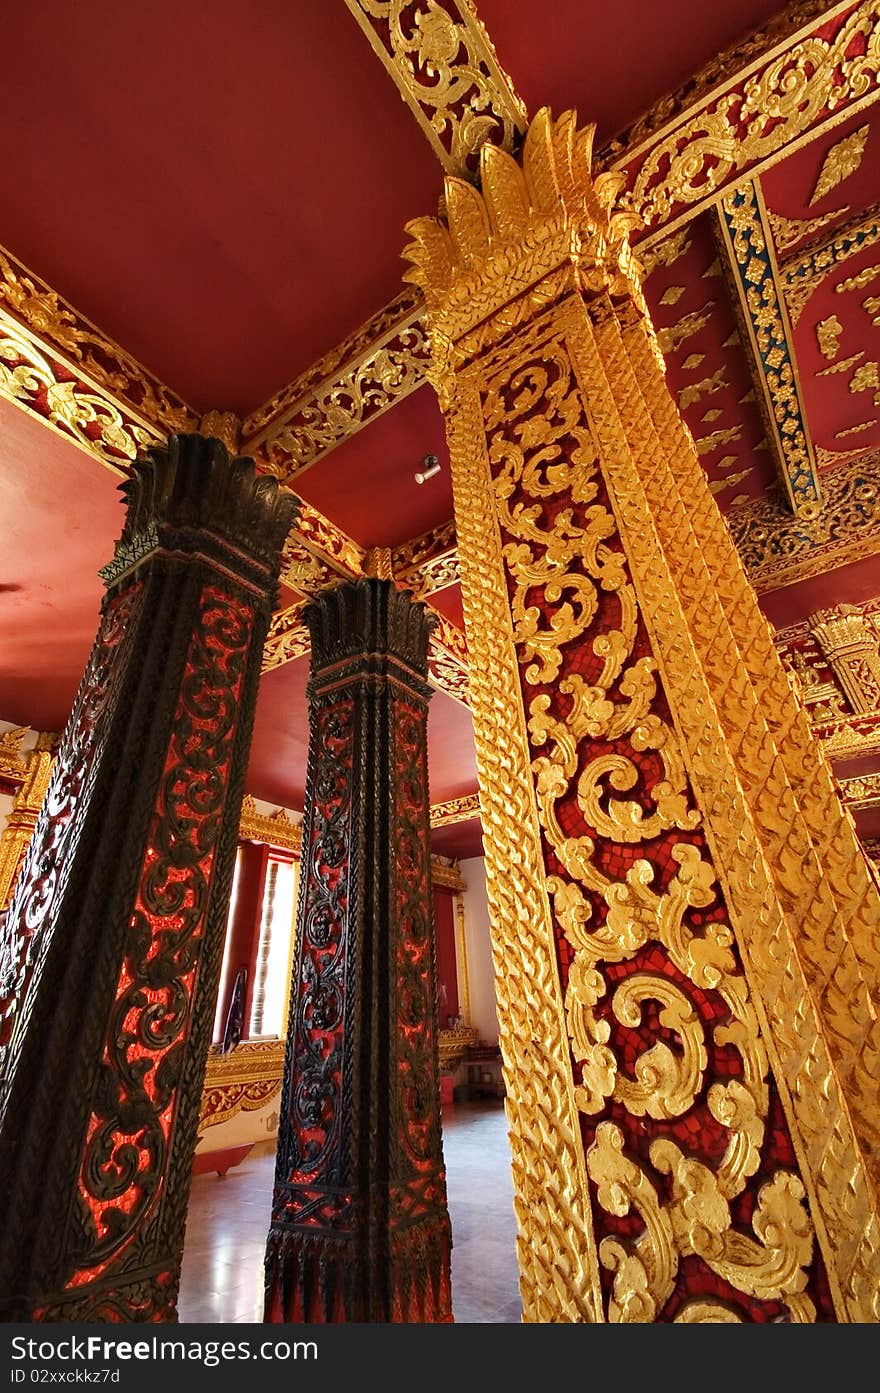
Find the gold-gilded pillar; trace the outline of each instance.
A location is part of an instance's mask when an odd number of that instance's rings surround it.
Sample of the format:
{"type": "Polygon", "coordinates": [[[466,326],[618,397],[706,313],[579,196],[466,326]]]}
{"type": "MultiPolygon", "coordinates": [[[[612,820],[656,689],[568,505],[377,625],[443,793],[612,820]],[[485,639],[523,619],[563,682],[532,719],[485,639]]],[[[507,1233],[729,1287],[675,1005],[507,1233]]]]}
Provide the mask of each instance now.
{"type": "Polygon", "coordinates": [[[880,1316],[877,1195],[880,1052],[877,1005],[880,899],[829,771],[774,648],[771,635],[666,384],[628,243],[629,219],[613,214],[616,175],[590,176],[591,131],[541,111],[530,128],[520,162],[494,147],[483,147],[480,192],[461,180],[446,180],[447,223],[425,218],[410,224],[410,277],[425,291],[437,389],[448,418],[499,1011],[510,1124],[525,1318],[530,1321],[875,1321],[880,1316]]]}

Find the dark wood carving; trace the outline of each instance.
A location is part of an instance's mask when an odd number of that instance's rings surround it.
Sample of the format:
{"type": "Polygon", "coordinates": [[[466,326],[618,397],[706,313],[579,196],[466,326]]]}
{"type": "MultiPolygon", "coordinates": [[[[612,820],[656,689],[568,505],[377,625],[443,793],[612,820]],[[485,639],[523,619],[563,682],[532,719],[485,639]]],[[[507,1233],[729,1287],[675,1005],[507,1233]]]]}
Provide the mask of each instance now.
{"type": "Polygon", "coordinates": [[[423,607],[388,581],[367,578],[320,593],[304,613],[311,635],[310,734],[296,947],[271,1227],[267,1245],[265,1320],[273,1322],[451,1322],[450,1285],[451,1237],[442,1154],[426,749],[428,621],[423,607]]]}
{"type": "Polygon", "coordinates": [[[145,452],[122,487],[127,517],[112,561],[101,573],[107,587],[97,638],[67,728],[0,942],[0,1317],[7,1321],[174,1321],[185,1215],[263,644],[276,594],[281,548],[293,520],[294,500],[214,439],[181,435],[145,452]]]}

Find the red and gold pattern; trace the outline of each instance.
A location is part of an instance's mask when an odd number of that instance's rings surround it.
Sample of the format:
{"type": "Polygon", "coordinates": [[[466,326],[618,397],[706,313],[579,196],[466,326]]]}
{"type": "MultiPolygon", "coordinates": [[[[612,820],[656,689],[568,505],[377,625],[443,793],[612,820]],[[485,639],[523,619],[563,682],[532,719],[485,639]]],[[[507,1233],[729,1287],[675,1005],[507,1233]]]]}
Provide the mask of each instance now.
{"type": "Polygon", "coordinates": [[[609,214],[616,183],[589,175],[590,134],[542,112],[531,125],[520,168],[499,150],[483,148],[482,195],[447,179],[448,226],[420,219],[408,254],[428,302],[430,331],[447,404],[496,969],[519,1219],[526,1320],[875,1320],[878,1261],[873,1173],[876,1040],[871,1007],[880,906],[853,834],[780,664],[666,384],[626,243],[626,220],[609,214]],[[542,1264],[543,1252],[570,1275],[563,1289],[542,1264]]]}

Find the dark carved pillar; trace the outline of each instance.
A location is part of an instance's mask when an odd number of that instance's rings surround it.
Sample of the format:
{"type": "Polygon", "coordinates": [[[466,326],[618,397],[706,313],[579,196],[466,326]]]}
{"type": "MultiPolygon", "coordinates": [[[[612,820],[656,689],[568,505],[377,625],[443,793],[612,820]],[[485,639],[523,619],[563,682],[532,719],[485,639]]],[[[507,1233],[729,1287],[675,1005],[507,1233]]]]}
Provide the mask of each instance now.
{"type": "Polygon", "coordinates": [[[200,1097],[210,1035],[262,649],[275,596],[281,546],[292,522],[294,500],[214,439],[182,435],[146,452],[123,485],[128,514],[113,560],[101,573],[107,587],[98,635],[69,720],[0,945],[0,1318],[18,1321],[173,1321],[200,1097]]]}
{"type": "Polygon", "coordinates": [[[310,734],[297,936],[272,1218],[266,1257],[266,1320],[273,1322],[450,1322],[450,1232],[441,1139],[426,744],[428,623],[423,606],[385,580],[368,578],[321,593],[303,613],[311,635],[310,734]]]}

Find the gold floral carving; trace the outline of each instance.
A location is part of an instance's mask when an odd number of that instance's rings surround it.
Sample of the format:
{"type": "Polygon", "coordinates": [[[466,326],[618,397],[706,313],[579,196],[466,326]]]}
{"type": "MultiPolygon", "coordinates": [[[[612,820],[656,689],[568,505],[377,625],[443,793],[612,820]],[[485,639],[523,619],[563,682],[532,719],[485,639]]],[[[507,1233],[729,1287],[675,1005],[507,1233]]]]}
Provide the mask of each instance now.
{"type": "Polygon", "coordinates": [[[728,511],[724,517],[753,585],[760,594],[876,554],[880,551],[880,454],[873,452],[846,466],[839,464],[822,475],[824,505],[815,518],[795,518],[781,498],[770,495],[728,511]]]}
{"type": "Polygon", "coordinates": [[[817,322],[815,329],[819,350],[827,360],[835,360],[839,351],[839,342],[843,327],[836,314],[817,322]]]}
{"type": "Polygon", "coordinates": [[[370,353],[376,345],[422,309],[422,297],[411,287],[405,287],[392,301],[374,314],[352,334],[341,341],[292,381],[246,417],[242,427],[243,437],[248,440],[257,440],[271,423],[282,420],[289,412],[324,383],[370,353]]]}
{"type": "MultiPolygon", "coordinates": [[[[24,760],[20,786],[0,837],[0,913],[8,908],[17,877],[32,837],[39,811],[47,789],[53,761],[53,753],[44,749],[35,749],[24,760]]],[[[19,732],[8,732],[6,736],[15,735],[19,732]]]]}
{"type": "Polygon", "coordinates": [[[875,263],[863,269],[854,275],[847,278],[835,285],[835,293],[843,293],[864,288],[880,275],[880,263],[875,263]]]}
{"type": "Polygon", "coordinates": [[[471,820],[480,816],[479,795],[475,793],[431,805],[430,816],[432,828],[438,828],[471,820]]]}
{"type": "Polygon", "coordinates": [[[818,287],[846,259],[880,242],[880,217],[876,208],[863,215],[846,226],[835,230],[833,235],[809,249],[785,261],[780,269],[780,283],[792,323],[796,326],[808,301],[818,287]]]}
{"type": "Polygon", "coordinates": [[[643,277],[647,279],[657,268],[671,266],[687,253],[691,245],[690,235],[687,228],[683,228],[669,236],[657,241],[637,256],[642,268],[643,277]]]}
{"type": "Polygon", "coordinates": [[[403,573],[453,548],[456,540],[454,520],[450,520],[393,549],[392,562],[395,574],[403,573]]]}
{"type": "MultiPolygon", "coordinates": [[[[652,1320],[663,1310],[685,1257],[698,1254],[737,1293],[778,1304],[794,1322],[816,1317],[811,1272],[819,1239],[839,1320],[879,1320],[880,1242],[872,1161],[877,1151],[878,1026],[874,1005],[880,900],[792,690],[665,380],[626,243],[626,223],[611,216],[614,186],[589,177],[590,138],[568,114],[555,123],[542,111],[526,136],[521,165],[488,146],[481,153],[481,196],[459,181],[446,180],[447,223],[411,223],[410,276],[425,292],[431,341],[448,417],[503,1054],[518,1218],[524,1311],[527,1321],[601,1319],[605,1311],[596,1260],[612,1274],[609,1320],[652,1320]],[[605,1099],[671,1124],[700,1095],[729,1138],[723,1156],[710,1162],[669,1130],[657,1131],[645,1155],[643,1130],[600,1118],[605,1099]],[[657,997],[676,1050],[643,1049],[634,1072],[624,1072],[608,1032],[609,1015],[635,1029],[657,997]],[[742,1060],[738,1076],[704,1079],[710,1032],[686,1008],[698,985],[726,1002],[722,1039],[742,1060]],[[763,1170],[771,1079],[791,1130],[797,1163],[763,1170]],[[648,943],[659,944],[677,971],[677,991],[657,984],[642,960],[619,998],[621,972],[648,943]],[[674,835],[673,870],[661,880],[651,859],[654,840],[674,835]],[[750,1228],[733,1220],[732,1201],[755,1186],[750,1228]],[[565,980],[553,947],[561,933],[568,947],[565,980]],[[573,1107],[594,1139],[584,1153],[573,1107]],[[595,1209],[584,1187],[584,1164],[598,1189],[595,1209]],[[622,1233],[613,1223],[632,1212],[639,1222],[622,1233]],[[612,618],[591,629],[600,601],[612,618]]],[[[696,1302],[681,1319],[710,1320],[714,1303],[696,1302]]]]}
{"type": "Polygon", "coordinates": [[[828,150],[818,174],[816,182],[808,203],[810,207],[821,201],[844,180],[857,171],[861,164],[870,129],[869,125],[864,125],[836,143],[828,150]]]}
{"type": "Polygon", "coordinates": [[[195,430],[199,421],[195,413],[176,395],[74,309],[37,276],[19,263],[10,252],[0,248],[0,306],[30,334],[32,346],[53,361],[49,375],[63,382],[75,380],[80,392],[104,399],[104,410],[96,409],[99,418],[114,412],[121,418],[130,417],[140,425],[152,427],[151,438],[159,438],[173,431],[195,430]]]}
{"type": "Polygon", "coordinates": [[[400,587],[411,590],[415,599],[424,599],[442,590],[458,584],[460,579],[457,550],[454,545],[448,550],[432,557],[405,571],[395,573],[395,579],[400,587]]]}
{"type": "Polygon", "coordinates": [[[241,1111],[259,1110],[281,1090],[284,1061],[285,1040],[276,1040],[243,1042],[228,1054],[222,1054],[214,1047],[209,1053],[201,1102],[199,1124],[200,1130],[218,1125],[229,1120],[241,1111]]]}
{"type": "Polygon", "coordinates": [[[781,256],[788,252],[800,242],[820,231],[829,224],[841,219],[849,210],[848,205],[812,219],[791,219],[768,209],[768,218],[777,252],[781,256]]]}
{"type": "Polygon", "coordinates": [[[765,64],[769,57],[803,37],[799,32],[813,23],[820,16],[826,20],[851,8],[851,3],[838,3],[829,17],[827,0],[800,0],[800,3],[790,3],[760,26],[726,49],[716,54],[691,76],[682,88],[659,99],[629,127],[618,135],[597,153],[597,168],[604,169],[624,152],[635,151],[671,124],[700,109],[715,92],[726,86],[738,86],[751,72],[765,64]]]}
{"type": "Polygon", "coordinates": [[[415,310],[389,328],[383,337],[369,341],[359,358],[345,360],[336,371],[286,410],[273,416],[263,429],[246,439],[242,448],[259,459],[264,469],[284,482],[292,482],[300,473],[425,382],[428,352],[419,310],[415,310]]]}
{"type": "Polygon", "coordinates": [[[757,171],[809,130],[814,130],[875,98],[880,60],[879,0],[865,0],[850,11],[840,6],[831,22],[822,14],[788,46],[772,54],[741,82],[709,96],[696,111],[689,110],[638,153],[617,152],[610,167],[625,173],[625,190],[619,203],[622,211],[631,212],[649,229],[657,228],[681,213],[692,215],[719,189],[748,170],[757,171]]]}
{"type": "Polygon", "coordinates": [[[304,601],[298,601],[273,615],[263,650],[262,671],[267,672],[308,654],[310,650],[310,639],[308,631],[301,618],[304,601]]]}
{"type": "Polygon", "coordinates": [[[0,395],[27,412],[43,420],[61,435],[71,440],[87,453],[121,474],[140,446],[161,438],[156,428],[142,423],[108,393],[90,386],[47,354],[31,334],[0,310],[0,395]]]}
{"type": "Polygon", "coordinates": [[[489,37],[470,0],[450,0],[444,5],[435,0],[346,0],[346,4],[395,82],[446,170],[465,177],[473,172],[480,147],[487,140],[511,150],[527,122],[526,110],[500,65],[489,37]]]}
{"type": "Polygon", "coordinates": [[[840,781],[843,800],[846,805],[853,808],[861,808],[874,807],[880,805],[880,772],[846,779],[840,781]]]}
{"type": "Polygon", "coordinates": [[[12,728],[0,734],[0,775],[19,784],[24,780],[27,769],[27,755],[23,754],[21,748],[22,743],[30,728],[25,726],[12,728]]]}
{"type": "Polygon", "coordinates": [[[213,410],[203,415],[198,424],[198,429],[201,434],[219,439],[224,443],[232,455],[239,455],[241,447],[241,420],[235,413],[226,411],[213,410]]]}
{"type": "Polygon", "coordinates": [[[347,536],[341,529],[304,500],[299,500],[299,513],[293,537],[297,543],[329,566],[333,572],[346,577],[357,577],[363,573],[364,549],[347,536]]]}

